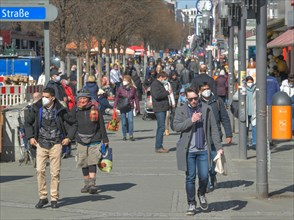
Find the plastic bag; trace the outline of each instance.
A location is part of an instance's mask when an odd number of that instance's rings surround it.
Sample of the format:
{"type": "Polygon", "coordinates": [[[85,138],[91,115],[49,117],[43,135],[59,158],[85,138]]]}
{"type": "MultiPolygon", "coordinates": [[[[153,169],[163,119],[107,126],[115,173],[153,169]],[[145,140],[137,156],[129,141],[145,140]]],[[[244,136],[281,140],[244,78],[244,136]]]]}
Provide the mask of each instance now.
{"type": "Polygon", "coordinates": [[[103,172],[105,172],[109,173],[112,169],[113,158],[112,155],[112,148],[108,147],[107,148],[104,144],[104,148],[102,145],[101,148],[102,158],[101,159],[98,163],[98,165],[99,169],[103,172]],[[102,152],[103,150],[104,152],[103,154],[102,152]]]}
{"type": "Polygon", "coordinates": [[[116,109],[115,108],[112,115],[112,119],[108,122],[106,129],[107,127],[107,130],[112,131],[118,131],[119,129],[119,121],[117,115],[116,109]]]}
{"type": "Polygon", "coordinates": [[[212,160],[216,163],[215,169],[215,173],[216,172],[222,175],[226,176],[228,173],[227,168],[225,155],[223,154],[217,153],[216,157],[212,160]]]}

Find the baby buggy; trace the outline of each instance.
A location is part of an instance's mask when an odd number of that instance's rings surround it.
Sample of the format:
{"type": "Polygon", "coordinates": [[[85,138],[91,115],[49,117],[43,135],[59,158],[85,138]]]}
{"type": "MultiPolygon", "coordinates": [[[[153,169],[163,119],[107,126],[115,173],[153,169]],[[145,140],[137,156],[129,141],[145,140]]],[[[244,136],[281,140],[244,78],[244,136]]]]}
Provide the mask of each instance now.
{"type": "Polygon", "coordinates": [[[155,118],[155,113],[153,111],[152,97],[151,96],[150,87],[149,87],[146,92],[145,102],[144,107],[144,113],[142,117],[143,121],[144,120],[148,119],[146,118],[153,119],[155,118]]]}

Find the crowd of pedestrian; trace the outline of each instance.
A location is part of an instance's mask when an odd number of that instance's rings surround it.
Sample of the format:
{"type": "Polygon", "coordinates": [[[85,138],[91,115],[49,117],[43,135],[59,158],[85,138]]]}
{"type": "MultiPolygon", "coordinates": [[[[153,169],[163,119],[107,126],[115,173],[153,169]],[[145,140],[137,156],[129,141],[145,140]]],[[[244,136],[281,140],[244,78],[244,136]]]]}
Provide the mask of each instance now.
{"type": "MultiPolygon", "coordinates": [[[[197,194],[201,210],[208,210],[206,193],[214,190],[217,182],[214,162],[211,160],[218,154],[224,154],[222,142],[224,136],[227,144],[231,143],[233,135],[228,110],[228,75],[225,61],[222,65],[216,61],[215,76],[208,76],[208,67],[195,56],[186,57],[180,56],[169,56],[164,59],[157,59],[149,58],[147,67],[144,71],[135,59],[129,58],[124,69],[118,61],[111,65],[109,76],[104,72],[101,76],[100,89],[97,82],[97,71],[93,67],[90,74],[86,73],[82,89],[77,92],[77,67],[73,64],[69,77],[60,73],[57,68],[50,68],[50,79],[41,96],[36,94],[39,98],[35,101],[26,119],[26,133],[32,146],[37,147],[37,173],[39,200],[35,208],[41,208],[48,203],[48,192],[46,188],[45,168],[48,159],[50,163],[51,185],[51,208],[58,208],[60,169],[60,157],[62,150],[62,146],[70,146],[71,141],[75,141],[77,148],[77,166],[82,169],[84,184],[81,193],[97,193],[96,179],[97,165],[101,157],[101,144],[108,146],[109,141],[105,127],[104,116],[110,110],[120,113],[122,138],[123,141],[135,141],[134,132],[135,128],[134,117],[141,114],[140,102],[145,94],[150,93],[152,108],[157,124],[154,147],[156,153],[169,153],[169,149],[164,146],[164,136],[170,135],[170,130],[180,133],[176,149],[178,169],[185,172],[188,209],[186,215],[192,215],[196,213],[196,200],[195,181],[197,175],[199,182],[197,194]],[[112,106],[109,102],[111,97],[114,102],[112,106]]],[[[247,136],[251,125],[252,142],[251,147],[256,150],[256,86],[253,77],[247,76],[245,80],[246,90],[246,110],[247,136]]],[[[270,89],[272,95],[279,90],[286,92],[294,101],[294,77],[293,73],[279,85],[273,76],[268,76],[267,81],[274,90],[270,89]]],[[[250,59],[250,67],[256,65],[254,61],[250,59]]]]}

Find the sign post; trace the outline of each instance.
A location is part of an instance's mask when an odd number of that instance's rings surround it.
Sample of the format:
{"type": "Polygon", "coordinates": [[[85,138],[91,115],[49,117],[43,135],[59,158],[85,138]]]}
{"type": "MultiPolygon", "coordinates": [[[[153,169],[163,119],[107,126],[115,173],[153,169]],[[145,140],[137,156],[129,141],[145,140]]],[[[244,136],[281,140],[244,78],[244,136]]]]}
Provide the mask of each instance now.
{"type": "Polygon", "coordinates": [[[0,11],[0,22],[44,22],[44,46],[45,68],[45,72],[46,82],[48,82],[50,77],[50,51],[49,26],[49,22],[53,21],[57,18],[58,14],[58,9],[53,5],[49,4],[49,0],[25,0],[27,1],[19,0],[1,0],[0,11]]]}

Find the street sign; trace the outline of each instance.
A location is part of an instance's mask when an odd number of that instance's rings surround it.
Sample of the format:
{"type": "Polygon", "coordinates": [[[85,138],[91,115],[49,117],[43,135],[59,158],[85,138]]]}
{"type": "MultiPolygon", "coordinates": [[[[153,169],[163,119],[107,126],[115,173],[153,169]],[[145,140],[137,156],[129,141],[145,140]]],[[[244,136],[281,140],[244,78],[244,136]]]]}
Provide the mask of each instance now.
{"type": "Polygon", "coordinates": [[[28,5],[24,3],[24,6],[18,5],[7,5],[1,4],[0,11],[0,21],[8,21],[12,22],[13,21],[41,21],[45,22],[48,21],[52,21],[56,19],[58,15],[58,11],[56,7],[55,6],[50,4],[42,5],[28,5]]]}

